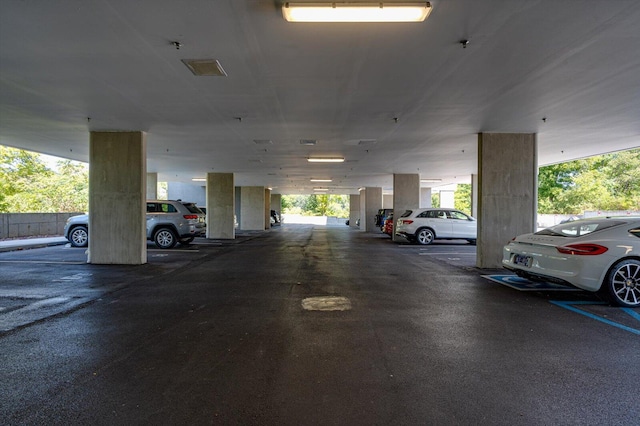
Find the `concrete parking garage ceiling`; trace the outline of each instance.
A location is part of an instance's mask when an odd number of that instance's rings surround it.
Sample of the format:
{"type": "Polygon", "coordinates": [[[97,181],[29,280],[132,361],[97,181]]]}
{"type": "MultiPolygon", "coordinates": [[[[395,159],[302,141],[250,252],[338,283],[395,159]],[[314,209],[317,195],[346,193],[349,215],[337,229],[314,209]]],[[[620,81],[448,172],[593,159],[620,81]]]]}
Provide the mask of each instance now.
{"type": "Polygon", "coordinates": [[[140,130],[148,133],[148,172],[158,172],[160,181],[188,182],[209,172],[234,172],[237,185],[271,186],[276,193],[309,193],[315,185],[309,178],[332,178],[326,185],[335,193],[356,193],[361,186],[392,187],[392,173],[415,173],[447,182],[468,182],[470,175],[477,172],[477,132],[537,132],[541,165],[640,146],[640,8],[637,0],[433,0],[431,16],[423,23],[288,23],[282,17],[280,0],[14,0],[0,2],[0,144],[87,162],[90,130],[140,130]],[[183,61],[193,59],[217,59],[227,76],[195,76],[183,61]],[[347,162],[340,164],[308,164],[308,156],[343,156],[347,162]]]}

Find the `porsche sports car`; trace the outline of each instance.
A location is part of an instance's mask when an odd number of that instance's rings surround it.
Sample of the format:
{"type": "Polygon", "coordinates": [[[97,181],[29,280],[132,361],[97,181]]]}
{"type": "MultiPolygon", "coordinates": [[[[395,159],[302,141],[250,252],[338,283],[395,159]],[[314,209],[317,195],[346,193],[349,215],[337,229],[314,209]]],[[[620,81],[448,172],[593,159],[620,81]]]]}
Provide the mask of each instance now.
{"type": "Polygon", "coordinates": [[[640,217],[608,217],[602,218],[582,219],[561,224],[533,233],[517,236],[503,248],[503,266],[520,276],[528,279],[566,284],[588,291],[600,291],[614,303],[626,307],[640,307],[640,217]]]}

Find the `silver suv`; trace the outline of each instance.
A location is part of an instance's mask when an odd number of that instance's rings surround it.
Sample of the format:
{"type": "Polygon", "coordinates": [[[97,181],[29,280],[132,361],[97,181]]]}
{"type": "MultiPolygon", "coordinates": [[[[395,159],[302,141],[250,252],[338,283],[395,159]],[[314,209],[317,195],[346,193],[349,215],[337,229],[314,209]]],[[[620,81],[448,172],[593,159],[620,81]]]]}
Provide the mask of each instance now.
{"type": "MultiPolygon", "coordinates": [[[[147,200],[146,205],[146,234],[148,240],[153,240],[158,247],[165,249],[172,248],[176,243],[189,244],[198,236],[205,236],[206,232],[205,214],[193,203],[169,200],[147,200]]],[[[64,235],[73,247],[86,247],[88,243],[88,214],[69,217],[64,229],[64,235]]]]}
{"type": "Polygon", "coordinates": [[[430,244],[437,239],[466,239],[472,244],[476,245],[477,231],[477,224],[476,219],[457,210],[445,208],[421,208],[406,211],[397,219],[395,233],[405,238],[409,241],[424,245],[430,244]]]}

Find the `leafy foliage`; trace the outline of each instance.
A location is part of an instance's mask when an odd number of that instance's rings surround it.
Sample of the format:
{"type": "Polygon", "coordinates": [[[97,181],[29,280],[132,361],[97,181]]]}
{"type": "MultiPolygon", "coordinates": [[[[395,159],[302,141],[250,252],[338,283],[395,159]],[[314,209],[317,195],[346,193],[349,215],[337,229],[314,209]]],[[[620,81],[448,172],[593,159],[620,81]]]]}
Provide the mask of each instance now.
{"type": "Polygon", "coordinates": [[[282,195],[282,213],[297,214],[312,216],[332,216],[344,218],[349,216],[349,195],[320,194],[313,195],[282,195]]]}
{"type": "Polygon", "coordinates": [[[542,214],[579,214],[587,210],[640,210],[640,149],[633,149],[543,167],[539,168],[538,181],[538,212],[542,214]]]}
{"type": "Polygon", "coordinates": [[[0,212],[6,213],[43,212],[47,213],[88,211],[88,170],[86,165],[68,160],[59,161],[57,165],[57,171],[52,170],[45,165],[38,154],[8,147],[0,146],[0,212]]]}

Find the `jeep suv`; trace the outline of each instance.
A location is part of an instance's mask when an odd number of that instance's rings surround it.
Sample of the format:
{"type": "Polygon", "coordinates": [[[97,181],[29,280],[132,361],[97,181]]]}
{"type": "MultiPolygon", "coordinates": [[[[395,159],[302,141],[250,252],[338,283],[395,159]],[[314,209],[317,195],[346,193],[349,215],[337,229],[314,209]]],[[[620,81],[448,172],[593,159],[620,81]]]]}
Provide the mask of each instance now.
{"type": "MultiPolygon", "coordinates": [[[[189,244],[196,236],[204,236],[206,232],[205,214],[193,203],[168,200],[147,200],[146,205],[146,235],[148,240],[152,240],[160,248],[166,249],[174,247],[176,243],[189,244]]],[[[86,247],[88,243],[88,214],[70,217],[64,227],[64,235],[73,247],[86,247]]]]}

